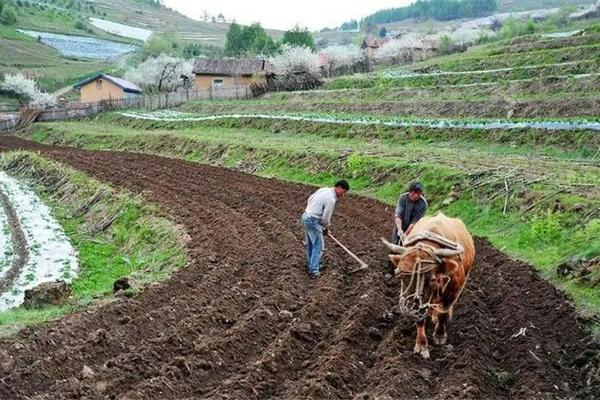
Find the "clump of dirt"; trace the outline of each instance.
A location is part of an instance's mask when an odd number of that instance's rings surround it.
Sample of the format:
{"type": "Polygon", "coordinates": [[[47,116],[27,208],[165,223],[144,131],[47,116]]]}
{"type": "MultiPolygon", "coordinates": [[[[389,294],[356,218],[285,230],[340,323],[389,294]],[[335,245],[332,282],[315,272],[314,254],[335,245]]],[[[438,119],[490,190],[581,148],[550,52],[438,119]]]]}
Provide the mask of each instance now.
{"type": "Polygon", "coordinates": [[[164,205],[175,220],[185,226],[191,238],[188,245],[192,261],[188,267],[130,299],[124,298],[96,309],[79,312],[43,326],[25,329],[13,338],[0,340],[0,398],[104,399],[109,398],[147,399],[398,398],[462,399],[469,398],[592,398],[597,395],[598,347],[580,323],[571,304],[560,291],[539,277],[529,265],[505,256],[480,238],[476,240],[477,260],[449,328],[448,346],[431,346],[432,359],[424,360],[413,353],[415,323],[395,313],[399,286],[386,278],[386,255],[377,238],[389,235],[391,208],[375,201],[351,196],[340,202],[333,223],[334,235],[371,266],[368,270],[353,274],[354,261],[328,241],[324,272],[317,281],[306,275],[299,216],[313,188],[177,160],[137,154],[88,151],[39,145],[13,138],[0,137],[0,149],[24,148],[37,151],[110,183],[128,188],[164,205]]]}
{"type": "Polygon", "coordinates": [[[68,302],[71,291],[71,285],[65,282],[49,282],[38,285],[37,287],[25,291],[23,306],[27,308],[41,308],[48,305],[63,305],[68,302]]]}

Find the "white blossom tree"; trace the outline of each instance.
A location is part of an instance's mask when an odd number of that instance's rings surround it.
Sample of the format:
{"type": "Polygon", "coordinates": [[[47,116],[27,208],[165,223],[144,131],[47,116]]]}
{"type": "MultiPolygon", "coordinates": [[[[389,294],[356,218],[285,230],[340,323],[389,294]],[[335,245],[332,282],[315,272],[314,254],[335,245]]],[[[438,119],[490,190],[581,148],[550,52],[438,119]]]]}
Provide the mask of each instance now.
{"type": "Polygon", "coordinates": [[[45,108],[54,106],[58,103],[58,99],[52,94],[46,93],[41,91],[34,80],[26,77],[20,73],[15,74],[6,74],[0,86],[3,91],[12,93],[25,101],[28,101],[30,106],[38,108],[45,108]]]}
{"type": "Polygon", "coordinates": [[[388,41],[379,48],[375,54],[375,59],[382,61],[397,61],[401,59],[406,59],[410,58],[410,53],[416,49],[427,51],[433,49],[434,41],[415,35],[406,35],[399,38],[388,41]]]}
{"type": "Polygon", "coordinates": [[[319,55],[313,52],[310,48],[303,46],[293,46],[284,44],[281,49],[280,53],[274,56],[269,59],[270,63],[272,64],[276,74],[283,75],[296,71],[305,71],[316,75],[319,71],[319,55]]]}
{"type": "Polygon", "coordinates": [[[192,61],[169,56],[165,54],[161,54],[153,58],[149,58],[142,63],[126,72],[124,77],[142,88],[150,92],[154,91],[163,92],[174,91],[191,83],[193,78],[193,65],[192,61]]]}
{"type": "Polygon", "coordinates": [[[36,92],[32,98],[29,104],[30,106],[43,109],[56,106],[58,104],[58,100],[56,96],[52,94],[43,92],[36,92]]]}
{"type": "Polygon", "coordinates": [[[342,45],[332,45],[325,48],[320,53],[325,56],[328,61],[330,71],[345,67],[353,67],[355,64],[364,60],[364,54],[358,46],[350,45],[346,46],[342,45]]]}

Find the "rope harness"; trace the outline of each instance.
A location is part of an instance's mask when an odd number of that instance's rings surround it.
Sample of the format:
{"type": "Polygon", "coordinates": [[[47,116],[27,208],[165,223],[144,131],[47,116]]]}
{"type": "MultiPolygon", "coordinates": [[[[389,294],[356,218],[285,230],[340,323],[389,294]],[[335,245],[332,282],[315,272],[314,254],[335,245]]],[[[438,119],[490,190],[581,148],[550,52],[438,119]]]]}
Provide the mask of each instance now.
{"type": "Polygon", "coordinates": [[[424,232],[411,237],[408,241],[404,243],[404,246],[414,245],[405,251],[404,256],[418,251],[422,251],[426,253],[428,258],[417,257],[415,264],[412,271],[400,271],[398,275],[405,276],[411,276],[408,285],[405,289],[403,279],[401,279],[401,286],[399,302],[400,311],[403,315],[412,317],[421,321],[425,319],[430,308],[440,313],[447,313],[455,303],[462,292],[462,288],[458,295],[449,307],[445,307],[440,303],[433,303],[431,302],[435,294],[440,295],[444,293],[451,281],[450,276],[445,276],[446,281],[442,287],[436,287],[436,290],[432,292],[428,300],[424,303],[422,297],[425,284],[424,274],[432,271],[443,261],[436,253],[436,248],[430,245],[420,242],[423,240],[429,240],[451,249],[459,249],[461,246],[442,237],[434,233],[428,232],[424,232]],[[410,290],[414,287],[414,291],[410,290]]]}

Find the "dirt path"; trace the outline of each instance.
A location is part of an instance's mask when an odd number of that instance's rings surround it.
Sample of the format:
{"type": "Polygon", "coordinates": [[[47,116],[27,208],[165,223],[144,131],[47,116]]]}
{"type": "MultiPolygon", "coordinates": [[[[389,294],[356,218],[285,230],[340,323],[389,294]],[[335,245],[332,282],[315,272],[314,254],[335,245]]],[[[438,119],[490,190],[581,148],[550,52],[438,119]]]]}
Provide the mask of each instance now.
{"type": "Polygon", "coordinates": [[[459,303],[449,333],[449,346],[432,348],[432,360],[424,360],[412,354],[414,334],[412,323],[392,314],[399,287],[383,278],[385,253],[376,239],[388,233],[390,208],[369,199],[351,197],[340,203],[334,219],[334,233],[372,266],[366,273],[347,274],[356,265],[341,251],[328,243],[325,273],[315,282],[304,272],[299,215],[312,188],[173,159],[129,153],[87,151],[39,145],[13,138],[1,137],[0,150],[23,148],[35,150],[110,183],[122,186],[163,204],[176,221],[185,225],[192,239],[189,245],[191,265],[167,281],[154,286],[133,299],[122,299],[109,305],[65,317],[59,321],[22,331],[17,337],[0,341],[0,399],[27,399],[108,398],[121,399],[216,399],[479,398],[567,398],[587,387],[582,369],[597,351],[564,296],[525,265],[505,257],[482,239],[477,240],[477,261],[468,286],[459,303]],[[525,327],[526,335],[511,337],[525,327]]]}

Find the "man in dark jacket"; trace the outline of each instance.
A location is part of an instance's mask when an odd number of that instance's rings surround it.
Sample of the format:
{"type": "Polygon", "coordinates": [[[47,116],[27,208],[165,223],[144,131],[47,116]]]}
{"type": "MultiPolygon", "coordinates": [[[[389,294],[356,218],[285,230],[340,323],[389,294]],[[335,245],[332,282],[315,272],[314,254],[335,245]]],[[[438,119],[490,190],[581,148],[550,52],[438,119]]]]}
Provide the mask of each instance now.
{"type": "Polygon", "coordinates": [[[392,243],[401,245],[405,237],[409,235],[415,224],[425,215],[427,207],[427,203],[423,195],[423,185],[419,182],[412,182],[409,186],[408,192],[401,195],[398,200],[394,216],[395,226],[392,235],[392,243]]]}

